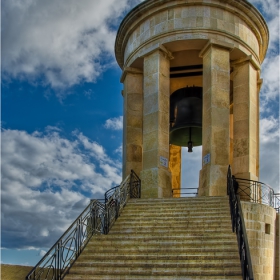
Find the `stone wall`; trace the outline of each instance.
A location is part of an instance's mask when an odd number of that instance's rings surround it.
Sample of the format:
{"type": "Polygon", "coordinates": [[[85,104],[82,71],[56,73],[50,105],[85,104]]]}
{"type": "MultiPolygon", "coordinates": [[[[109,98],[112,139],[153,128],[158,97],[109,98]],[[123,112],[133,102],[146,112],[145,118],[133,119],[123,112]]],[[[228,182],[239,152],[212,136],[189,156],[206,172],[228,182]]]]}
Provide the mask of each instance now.
{"type": "Polygon", "coordinates": [[[207,6],[205,2],[205,6],[177,7],[173,7],[155,14],[147,19],[135,29],[129,38],[125,53],[125,60],[129,59],[129,56],[145,43],[160,37],[160,44],[167,43],[173,32],[174,32],[178,38],[178,32],[183,31],[184,35],[180,35],[183,40],[185,36],[187,39],[204,38],[211,37],[210,30],[211,32],[215,31],[215,36],[220,40],[225,41],[224,33],[227,33],[228,38],[235,37],[250,47],[254,53],[259,54],[259,45],[256,37],[246,22],[239,17],[222,8],[207,6]],[[199,34],[195,34],[196,29],[199,34]]]}
{"type": "Polygon", "coordinates": [[[254,278],[256,280],[274,280],[274,272],[275,250],[275,233],[276,211],[271,207],[265,205],[247,202],[242,201],[241,204],[246,227],[249,245],[253,268],[254,278]]]}
{"type": "Polygon", "coordinates": [[[280,261],[279,257],[280,253],[280,243],[279,241],[280,237],[279,233],[280,225],[280,215],[279,212],[276,216],[276,221],[275,240],[276,238],[275,243],[275,275],[274,280],[279,280],[280,278],[280,261]]]}

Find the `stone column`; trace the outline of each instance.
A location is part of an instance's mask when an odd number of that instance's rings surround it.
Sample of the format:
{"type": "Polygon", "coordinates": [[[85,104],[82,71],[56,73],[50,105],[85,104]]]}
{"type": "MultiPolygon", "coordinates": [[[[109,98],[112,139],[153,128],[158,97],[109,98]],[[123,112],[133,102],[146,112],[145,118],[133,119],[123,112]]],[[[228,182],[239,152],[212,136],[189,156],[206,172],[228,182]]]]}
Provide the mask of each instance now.
{"type": "Polygon", "coordinates": [[[144,57],[144,95],[143,118],[143,170],[141,173],[142,186],[141,187],[141,197],[146,198],[156,198],[171,197],[171,175],[168,168],[169,150],[169,117],[170,83],[169,79],[170,65],[168,54],[168,52],[159,49],[144,57]]]}
{"type": "Polygon", "coordinates": [[[123,129],[123,180],[130,172],[132,168],[139,177],[142,167],[142,155],[143,133],[143,128],[142,130],[143,122],[143,74],[140,70],[133,68],[125,68],[122,76],[121,81],[124,85],[123,95],[124,99],[124,106],[123,129]]]}
{"type": "Polygon", "coordinates": [[[234,130],[233,133],[233,173],[236,177],[253,180],[258,180],[258,174],[259,164],[258,156],[259,144],[258,125],[259,121],[258,108],[258,83],[257,79],[258,75],[257,69],[252,60],[249,58],[234,64],[233,87],[233,123],[234,130]]]}
{"type": "Polygon", "coordinates": [[[231,46],[225,45],[219,45],[210,43],[200,52],[203,59],[203,101],[202,148],[203,166],[200,172],[199,193],[200,196],[226,196],[226,184],[230,152],[229,118],[230,114],[230,60],[229,55],[231,46]]]}
{"type": "Polygon", "coordinates": [[[172,183],[173,197],[180,197],[180,196],[181,190],[180,192],[181,184],[181,146],[171,145],[169,147],[169,168],[172,175],[172,183]]]}

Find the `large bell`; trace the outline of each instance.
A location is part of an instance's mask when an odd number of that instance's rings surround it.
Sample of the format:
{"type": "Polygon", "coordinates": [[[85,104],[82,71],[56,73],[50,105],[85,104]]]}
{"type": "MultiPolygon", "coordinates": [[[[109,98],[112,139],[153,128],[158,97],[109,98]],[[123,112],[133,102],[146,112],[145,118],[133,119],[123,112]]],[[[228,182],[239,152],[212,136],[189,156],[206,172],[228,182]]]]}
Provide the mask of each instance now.
{"type": "Polygon", "coordinates": [[[192,152],[192,147],[202,145],[202,87],[197,87],[192,87],[182,88],[174,92],[170,97],[170,143],[179,146],[185,146],[189,148],[189,152],[192,152]]]}

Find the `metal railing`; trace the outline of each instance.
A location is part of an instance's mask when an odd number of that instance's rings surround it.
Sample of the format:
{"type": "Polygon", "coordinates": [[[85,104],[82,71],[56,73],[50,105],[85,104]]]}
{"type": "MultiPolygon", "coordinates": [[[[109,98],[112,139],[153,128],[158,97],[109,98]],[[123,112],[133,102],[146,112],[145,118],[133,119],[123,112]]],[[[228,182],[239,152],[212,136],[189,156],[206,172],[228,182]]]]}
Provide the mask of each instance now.
{"type": "Polygon", "coordinates": [[[230,211],[231,215],[232,225],[232,231],[236,233],[238,242],[240,260],[241,262],[242,274],[243,280],[254,280],[251,258],[250,254],[249,247],[243,215],[239,195],[235,193],[237,189],[236,182],[231,174],[231,170],[230,165],[228,169],[227,180],[227,192],[229,196],[230,211]]]}
{"type": "Polygon", "coordinates": [[[83,250],[92,236],[96,234],[107,234],[126,204],[129,198],[140,198],[141,188],[141,181],[132,169],[130,176],[129,174],[120,186],[111,189],[105,193],[105,204],[97,200],[91,200],[91,202],[76,220],[71,225],[67,230],[58,240],[53,246],[37,264],[26,277],[26,280],[62,280],[68,272],[70,268],[83,250]]]}
{"type": "Polygon", "coordinates": [[[278,214],[279,212],[280,214],[280,193],[274,193],[274,208],[278,214]]]}
{"type": "Polygon", "coordinates": [[[198,193],[198,189],[196,188],[175,188],[173,189],[172,190],[172,196],[173,198],[186,197],[196,197],[198,193]]]}
{"type": "Polygon", "coordinates": [[[280,204],[280,194],[274,193],[274,190],[268,185],[264,183],[257,181],[239,178],[236,178],[233,176],[234,185],[236,190],[236,192],[240,197],[241,200],[267,205],[273,207],[279,214],[280,204]]]}

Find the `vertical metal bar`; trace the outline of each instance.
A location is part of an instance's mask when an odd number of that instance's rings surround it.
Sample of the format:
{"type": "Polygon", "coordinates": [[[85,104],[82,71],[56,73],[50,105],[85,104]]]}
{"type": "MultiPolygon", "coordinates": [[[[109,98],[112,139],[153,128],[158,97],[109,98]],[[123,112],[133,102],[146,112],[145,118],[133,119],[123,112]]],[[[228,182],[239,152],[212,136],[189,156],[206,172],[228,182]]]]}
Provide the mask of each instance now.
{"type": "Polygon", "coordinates": [[[130,198],[134,197],[133,196],[132,187],[133,174],[133,170],[131,170],[130,177],[129,186],[130,194],[130,198]]]}
{"type": "Polygon", "coordinates": [[[60,276],[60,260],[61,256],[60,255],[61,242],[62,241],[58,242],[57,247],[57,253],[55,255],[56,260],[55,261],[55,267],[56,265],[55,269],[56,279],[60,280],[61,279],[60,276]]]}

